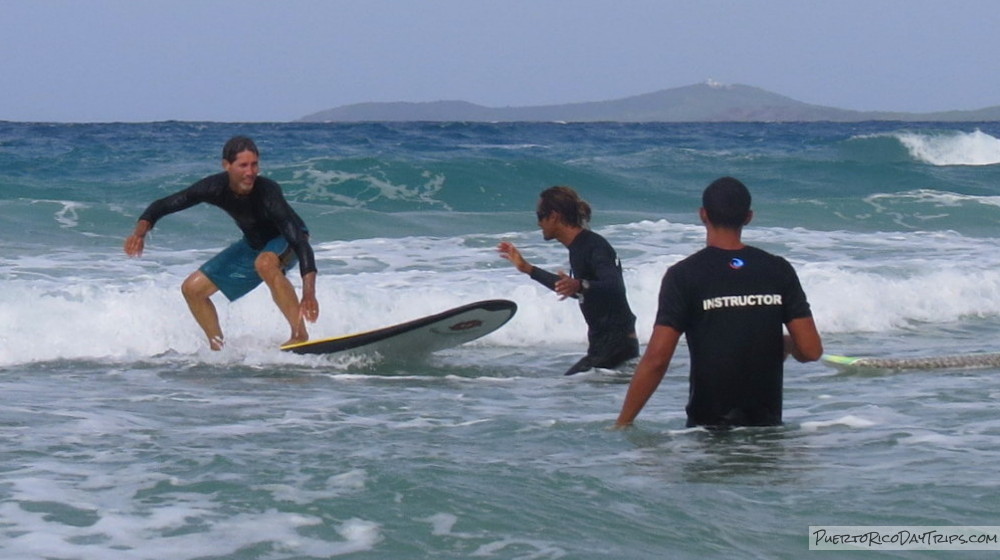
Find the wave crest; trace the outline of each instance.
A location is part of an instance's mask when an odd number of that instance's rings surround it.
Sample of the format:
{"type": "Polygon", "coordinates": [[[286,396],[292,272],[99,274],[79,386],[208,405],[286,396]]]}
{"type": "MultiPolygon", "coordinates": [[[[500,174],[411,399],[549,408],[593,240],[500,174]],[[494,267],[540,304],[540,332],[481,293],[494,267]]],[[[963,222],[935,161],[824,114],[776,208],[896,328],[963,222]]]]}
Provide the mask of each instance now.
{"type": "Polygon", "coordinates": [[[893,134],[903,145],[915,160],[937,166],[967,165],[972,166],[994,165],[1000,163],[1000,139],[978,130],[971,132],[955,132],[936,134],[905,132],[893,134]]]}

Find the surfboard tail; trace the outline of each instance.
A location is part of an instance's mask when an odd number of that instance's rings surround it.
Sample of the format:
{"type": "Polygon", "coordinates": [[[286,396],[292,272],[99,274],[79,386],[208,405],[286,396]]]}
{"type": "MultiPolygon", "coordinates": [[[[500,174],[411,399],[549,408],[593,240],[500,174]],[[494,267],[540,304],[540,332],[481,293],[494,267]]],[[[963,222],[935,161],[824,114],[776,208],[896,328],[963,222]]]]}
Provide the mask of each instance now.
{"type": "Polygon", "coordinates": [[[853,365],[862,358],[851,357],[839,355],[827,354],[823,354],[821,357],[821,361],[827,364],[836,366],[847,367],[853,365]]]}

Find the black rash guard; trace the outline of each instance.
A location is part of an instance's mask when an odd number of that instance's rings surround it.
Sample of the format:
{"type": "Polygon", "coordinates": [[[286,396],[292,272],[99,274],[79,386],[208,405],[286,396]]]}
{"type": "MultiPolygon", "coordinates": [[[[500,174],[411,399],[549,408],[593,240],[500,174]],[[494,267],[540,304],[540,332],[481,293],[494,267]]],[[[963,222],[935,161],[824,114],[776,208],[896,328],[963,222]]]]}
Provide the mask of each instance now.
{"type": "MultiPolygon", "coordinates": [[[[614,367],[623,361],[635,357],[639,351],[635,331],[635,319],[628,302],[620,262],[613,247],[600,235],[584,228],[568,246],[572,276],[580,280],[586,280],[589,285],[580,298],[580,307],[588,327],[588,355],[594,367],[614,367]]],[[[534,266],[530,274],[531,278],[553,290],[560,276],[534,266]]]]}
{"type": "Polygon", "coordinates": [[[750,246],[737,250],[707,247],[670,267],[662,280],[656,324],[670,327],[685,334],[690,355],[690,388],[687,408],[688,426],[768,426],[782,424],[782,396],[784,351],[783,326],[793,320],[812,316],[810,306],[794,269],[785,259],[750,246]]]}
{"type": "Polygon", "coordinates": [[[303,221],[285,200],[279,183],[258,175],[250,194],[243,196],[238,195],[230,189],[228,173],[223,172],[205,178],[183,190],[152,202],[139,219],[148,221],[153,226],[163,216],[189,208],[200,203],[207,203],[221,208],[233,218],[250,246],[258,250],[262,248],[272,239],[282,236],[286,239],[298,258],[301,276],[316,271],[314,253],[308,241],[308,231],[303,221]]]}

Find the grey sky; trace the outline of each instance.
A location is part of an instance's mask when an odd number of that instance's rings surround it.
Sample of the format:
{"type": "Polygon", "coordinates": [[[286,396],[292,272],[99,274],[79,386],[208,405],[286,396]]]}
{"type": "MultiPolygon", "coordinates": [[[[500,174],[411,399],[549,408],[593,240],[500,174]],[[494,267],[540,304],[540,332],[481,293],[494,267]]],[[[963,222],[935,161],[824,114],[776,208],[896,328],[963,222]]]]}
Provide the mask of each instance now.
{"type": "Polygon", "coordinates": [[[987,0],[285,0],[0,0],[0,121],[152,121],[156,120],[287,121],[324,109],[356,102],[462,100],[488,106],[518,106],[608,100],[712,80],[760,87],[804,102],[858,110],[936,111],[1000,106],[1000,2],[987,0]]]}

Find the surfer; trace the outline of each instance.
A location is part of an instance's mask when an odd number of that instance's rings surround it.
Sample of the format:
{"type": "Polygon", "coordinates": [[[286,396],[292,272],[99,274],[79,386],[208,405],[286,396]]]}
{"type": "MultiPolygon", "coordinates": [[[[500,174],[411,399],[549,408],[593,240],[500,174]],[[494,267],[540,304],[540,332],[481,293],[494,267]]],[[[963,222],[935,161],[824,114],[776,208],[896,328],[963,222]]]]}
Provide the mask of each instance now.
{"type": "Polygon", "coordinates": [[[629,426],[661,383],[682,334],[686,335],[690,355],[689,396],[687,407],[687,425],[713,427],[781,425],[782,417],[783,362],[790,354],[800,362],[817,361],[822,354],[822,344],[804,291],[792,266],[785,259],[744,244],[741,239],[742,228],[752,220],[751,197],[745,185],[733,178],[724,176],[704,189],[700,217],[706,228],[706,247],[669,268],[661,283],[658,308],[652,336],[632,379],[615,426],[629,426]]]}
{"type": "Polygon", "coordinates": [[[570,275],[562,271],[556,274],[540,269],[527,262],[516,247],[507,241],[498,245],[499,254],[508,260],[521,272],[559,294],[563,298],[576,298],[588,327],[588,353],[564,373],[570,375],[594,368],[613,368],[639,355],[638,341],[635,331],[635,317],[629,306],[620,262],[615,251],[605,238],[589,229],[592,208],[574,190],[566,186],[554,186],[543,191],[537,204],[538,224],[546,241],[556,239],[569,249],[570,275]]]}
{"type": "Polygon", "coordinates": [[[193,316],[206,335],[213,350],[222,350],[224,339],[216,309],[209,297],[220,290],[231,302],[242,297],[263,282],[269,287],[273,300],[290,325],[291,337],[285,344],[307,341],[308,335],[304,320],[315,322],[320,312],[315,293],[316,265],[305,224],[286,201],[278,183],[259,174],[259,151],[252,139],[242,136],[230,138],[223,148],[223,172],[206,177],[183,190],[155,201],[144,211],[124,245],[125,254],[135,257],[142,254],[146,235],[162,217],[202,203],[215,205],[228,213],[242,232],[243,237],[206,262],[182,283],[182,292],[193,316]],[[298,260],[303,285],[301,302],[285,272],[298,260]]]}

